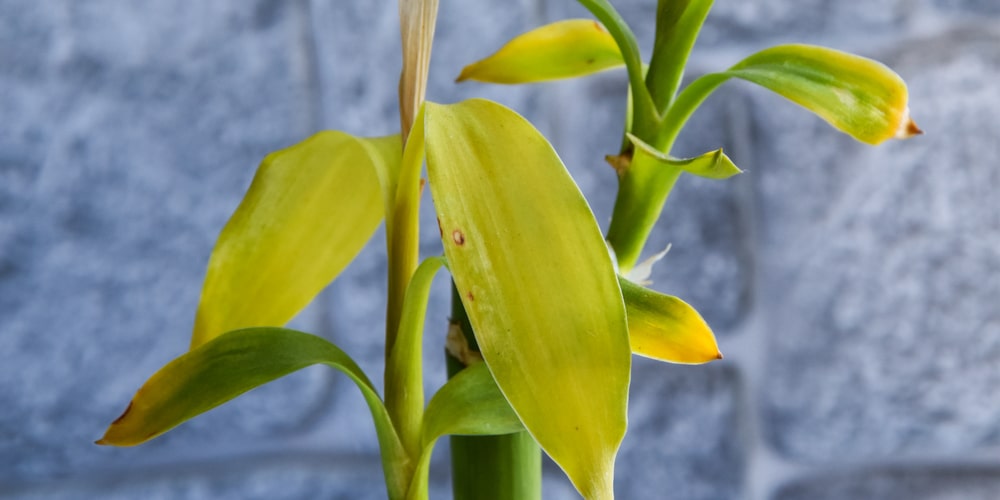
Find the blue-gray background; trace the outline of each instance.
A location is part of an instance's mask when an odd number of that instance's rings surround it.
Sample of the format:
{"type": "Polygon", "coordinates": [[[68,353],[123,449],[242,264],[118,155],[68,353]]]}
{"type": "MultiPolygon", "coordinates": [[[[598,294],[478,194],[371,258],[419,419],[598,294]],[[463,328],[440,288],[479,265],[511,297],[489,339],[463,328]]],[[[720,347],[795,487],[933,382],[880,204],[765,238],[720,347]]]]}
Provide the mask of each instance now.
{"type": "MultiPolygon", "coordinates": [[[[793,40],[834,46],[886,61],[909,82],[914,116],[928,135],[875,148],[856,143],[791,104],[751,85],[729,84],[709,100],[680,139],[679,154],[696,154],[722,145],[748,173],[728,182],[682,179],[651,241],[651,250],[674,244],[655,274],[656,288],[685,297],[715,326],[726,360],[700,368],[635,361],[629,432],[619,457],[617,487],[621,498],[728,499],[1000,499],[1000,170],[1000,0],[718,0],[693,56],[692,74],[721,68],[762,47],[793,40]]],[[[110,449],[91,445],[149,374],[185,350],[206,262],[217,232],[238,203],[263,155],[326,127],[363,135],[391,134],[397,127],[395,96],[399,57],[395,1],[312,0],[0,0],[0,498],[384,498],[375,439],[361,399],[347,382],[320,368],[308,369],[237,400],[137,449],[110,449]]],[[[552,140],[604,223],[613,198],[615,177],[600,158],[618,145],[626,85],[620,71],[571,82],[514,88],[450,83],[463,65],[486,55],[509,37],[547,21],[586,14],[571,0],[442,0],[428,98],[447,102],[478,95],[496,99],[527,115],[552,140]]],[[[294,323],[339,342],[379,380],[384,250],[380,232],[354,265],[294,323]]],[[[440,355],[447,314],[447,282],[441,278],[429,315],[426,345],[430,388],[443,381],[440,355]]],[[[621,0],[617,4],[639,35],[648,56],[655,1],[621,0]]],[[[546,499],[576,496],[556,468],[547,468],[546,499]]],[[[437,455],[433,497],[447,497],[445,455],[437,455]]],[[[424,228],[424,253],[438,253],[432,215],[424,228]]]]}

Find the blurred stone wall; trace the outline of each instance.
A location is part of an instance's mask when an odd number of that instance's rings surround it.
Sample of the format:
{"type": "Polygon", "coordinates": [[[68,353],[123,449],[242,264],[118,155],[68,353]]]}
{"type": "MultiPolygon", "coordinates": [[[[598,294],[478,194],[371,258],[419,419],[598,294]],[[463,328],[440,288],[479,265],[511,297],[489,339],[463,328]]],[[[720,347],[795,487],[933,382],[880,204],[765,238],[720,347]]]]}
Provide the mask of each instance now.
{"type": "MultiPolygon", "coordinates": [[[[720,69],[767,45],[797,41],[833,46],[883,60],[909,81],[913,114],[927,135],[874,148],[853,141],[782,99],[749,85],[730,83],[708,100],[679,140],[678,154],[695,154],[722,146],[747,173],[727,182],[682,179],[648,248],[674,247],[653,276],[658,289],[682,296],[703,312],[718,334],[726,360],[701,367],[669,366],[636,359],[628,434],[618,461],[618,496],[627,499],[1000,499],[1000,226],[1000,0],[718,0],[692,58],[691,74],[720,69]]],[[[217,233],[242,196],[261,157],[327,127],[364,135],[389,134],[398,127],[395,99],[399,54],[395,2],[314,0],[0,0],[0,498],[267,498],[384,498],[374,433],[361,399],[351,385],[321,368],[311,368],[262,388],[135,449],[110,449],[91,445],[149,374],[185,350],[207,258],[217,233]]],[[[615,177],[600,159],[618,147],[626,81],[620,70],[576,81],[520,88],[450,83],[463,65],[486,55],[511,36],[547,21],[586,15],[572,0],[443,0],[428,98],[445,102],[478,95],[501,101],[529,117],[550,138],[605,223],[613,200],[615,177]]],[[[384,244],[380,232],[354,265],[293,323],[340,343],[380,382],[384,244]]],[[[440,278],[428,317],[428,389],[443,383],[441,352],[447,314],[447,281],[440,278]]],[[[650,51],[654,0],[618,0],[616,4],[650,51]]],[[[545,498],[576,498],[566,479],[548,463],[545,498]]],[[[432,498],[448,497],[446,457],[442,445],[434,465],[432,498]]],[[[423,253],[439,253],[429,198],[425,201],[423,253]]]]}

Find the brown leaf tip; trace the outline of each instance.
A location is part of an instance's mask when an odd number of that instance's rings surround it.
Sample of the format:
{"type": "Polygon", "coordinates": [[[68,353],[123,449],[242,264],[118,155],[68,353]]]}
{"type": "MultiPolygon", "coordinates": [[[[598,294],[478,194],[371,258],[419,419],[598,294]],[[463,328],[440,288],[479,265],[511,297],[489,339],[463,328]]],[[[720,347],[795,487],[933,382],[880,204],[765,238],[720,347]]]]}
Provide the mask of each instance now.
{"type": "Polygon", "coordinates": [[[924,133],[911,118],[909,108],[906,108],[903,114],[901,123],[895,135],[895,138],[900,139],[906,139],[917,135],[921,135],[924,133]]]}
{"type": "Polygon", "coordinates": [[[465,238],[463,233],[459,230],[455,230],[452,234],[452,238],[455,243],[460,246],[465,244],[465,238]]]}
{"type": "Polygon", "coordinates": [[[724,358],[723,353],[719,352],[718,351],[716,359],[719,360],[725,359],[724,358]]]}
{"type": "Polygon", "coordinates": [[[115,420],[113,421],[111,425],[115,425],[119,423],[128,415],[131,410],[133,405],[133,401],[130,401],[127,407],[123,413],[115,420]]]}

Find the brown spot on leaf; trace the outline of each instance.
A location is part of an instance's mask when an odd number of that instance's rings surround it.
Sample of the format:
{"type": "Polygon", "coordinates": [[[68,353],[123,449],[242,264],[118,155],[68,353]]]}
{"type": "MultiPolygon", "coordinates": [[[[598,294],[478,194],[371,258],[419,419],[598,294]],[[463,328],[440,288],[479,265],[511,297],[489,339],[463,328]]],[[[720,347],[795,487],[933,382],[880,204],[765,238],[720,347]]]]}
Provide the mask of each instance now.
{"type": "Polygon", "coordinates": [[[436,218],[436,219],[439,230],[439,235],[442,239],[443,237],[443,227],[442,229],[440,218],[436,218]]]}
{"type": "Polygon", "coordinates": [[[467,292],[466,297],[467,297],[469,301],[474,301],[474,295],[472,291],[470,290],[471,291],[467,292]]]}
{"type": "Polygon", "coordinates": [[[459,246],[464,245],[465,241],[465,237],[461,230],[455,230],[452,234],[453,241],[459,246]]]}
{"type": "Polygon", "coordinates": [[[111,425],[115,425],[122,421],[128,414],[132,408],[134,402],[130,401],[127,407],[123,413],[115,420],[113,421],[111,425]]]}

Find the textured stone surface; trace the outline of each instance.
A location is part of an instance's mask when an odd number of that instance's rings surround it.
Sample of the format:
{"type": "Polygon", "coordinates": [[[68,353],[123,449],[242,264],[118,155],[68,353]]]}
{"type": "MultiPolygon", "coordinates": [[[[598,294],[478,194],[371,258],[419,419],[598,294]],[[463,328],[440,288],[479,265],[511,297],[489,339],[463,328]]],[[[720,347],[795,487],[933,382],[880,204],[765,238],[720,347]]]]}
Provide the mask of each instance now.
{"type": "Polygon", "coordinates": [[[622,446],[616,466],[616,495],[621,498],[659,498],[669,490],[671,498],[690,500],[725,499],[740,498],[745,453],[740,440],[737,403],[737,380],[734,372],[724,367],[707,366],[703,367],[671,366],[637,358],[634,364],[629,415],[629,431],[622,446]]]}
{"type": "MultiPolygon", "coordinates": [[[[784,481],[774,498],[992,499],[1000,496],[996,463],[975,467],[947,461],[949,456],[986,456],[1000,443],[996,398],[1000,329],[995,299],[1000,291],[1000,207],[996,200],[1000,101],[994,83],[1000,76],[1000,36],[993,25],[1000,8],[994,0],[754,1],[717,0],[696,51],[692,73],[721,67],[769,43],[805,41],[860,51],[889,61],[910,83],[914,113],[927,136],[871,149],[841,136],[818,120],[748,84],[728,84],[696,114],[674,153],[688,156],[722,146],[748,174],[723,182],[684,178],[675,190],[648,248],[674,247],[653,275],[657,288],[683,297],[702,311],[727,346],[762,345],[714,367],[673,367],[637,359],[631,401],[631,430],[618,461],[618,491],[621,498],[749,498],[784,481]]],[[[377,136],[398,130],[395,100],[400,49],[395,3],[369,4],[320,0],[118,1],[0,0],[0,402],[0,498],[385,498],[375,437],[363,400],[347,379],[319,366],[259,389],[138,449],[102,449],[91,444],[147,376],[185,348],[204,268],[216,234],[239,201],[261,157],[324,127],[377,136]]],[[[487,55],[513,36],[545,21],[588,15],[574,0],[443,2],[428,97],[443,103],[478,95],[498,100],[526,115],[550,138],[590,201],[603,227],[610,214],[616,181],[601,157],[618,149],[626,82],[620,70],[577,81],[521,87],[451,83],[462,66],[487,55]]],[[[326,335],[346,348],[381,386],[385,237],[379,232],[357,262],[292,325],[326,335]]],[[[443,273],[435,284],[424,344],[429,392],[444,382],[441,347],[448,306],[448,283],[443,273]]],[[[655,0],[613,0],[649,52],[655,0]]],[[[561,472],[550,463],[546,469],[545,498],[578,498],[561,472]]],[[[425,193],[421,253],[440,253],[430,198],[425,193]]],[[[431,498],[448,498],[445,445],[435,455],[431,498]]]]}
{"type": "Polygon", "coordinates": [[[916,45],[889,59],[910,82],[913,113],[929,132],[924,137],[875,149],[853,143],[797,109],[761,97],[759,114],[762,207],[764,290],[769,290],[766,307],[772,355],[766,396],[770,433],[777,446],[791,455],[814,459],[888,455],[899,452],[952,452],[1000,443],[1000,413],[994,392],[1000,380],[994,361],[1000,354],[1000,316],[997,311],[1000,221],[996,195],[1000,174],[995,166],[1000,150],[995,139],[1000,132],[996,110],[1000,101],[992,83],[1000,74],[1000,45],[996,36],[968,34],[964,40],[934,39],[916,45]]]}
{"type": "Polygon", "coordinates": [[[990,0],[933,0],[933,5],[951,12],[958,12],[976,15],[980,15],[984,14],[991,15],[1000,15],[1000,3],[990,0]]]}
{"type": "MultiPolygon", "coordinates": [[[[194,4],[179,10],[174,2],[162,1],[128,9],[114,2],[6,2],[2,19],[17,30],[2,34],[19,40],[12,49],[5,43],[0,68],[0,114],[5,118],[0,137],[0,308],[0,353],[0,395],[7,410],[0,412],[0,477],[43,478],[95,461],[127,459],[128,453],[98,449],[90,444],[126,404],[139,385],[160,366],[185,350],[207,256],[220,227],[241,197],[261,156],[309,132],[297,114],[308,107],[288,57],[298,27],[293,21],[293,4],[282,4],[262,15],[269,2],[194,4]]],[[[314,373],[263,391],[267,400],[254,398],[187,427],[178,435],[150,445],[151,450],[169,448],[171,440],[211,443],[293,429],[316,396],[326,389],[325,378],[314,373]]]]}
{"type": "MultiPolygon", "coordinates": [[[[386,498],[380,464],[377,460],[305,455],[301,457],[277,457],[216,465],[206,470],[189,465],[163,467],[159,470],[127,474],[123,477],[107,476],[85,481],[15,491],[13,497],[32,500],[53,499],[86,499],[99,498],[112,500],[141,499],[145,500],[191,498],[232,499],[338,499],[349,500],[382,499],[386,498]]],[[[442,498],[445,484],[439,479],[431,482],[431,498],[442,498]]]]}
{"type": "Polygon", "coordinates": [[[849,499],[890,500],[901,499],[924,500],[990,500],[1000,497],[1000,482],[996,470],[974,468],[964,469],[959,468],[931,470],[916,468],[910,470],[899,470],[853,475],[838,475],[827,478],[801,481],[781,489],[775,496],[775,500],[832,500],[849,499]]]}

